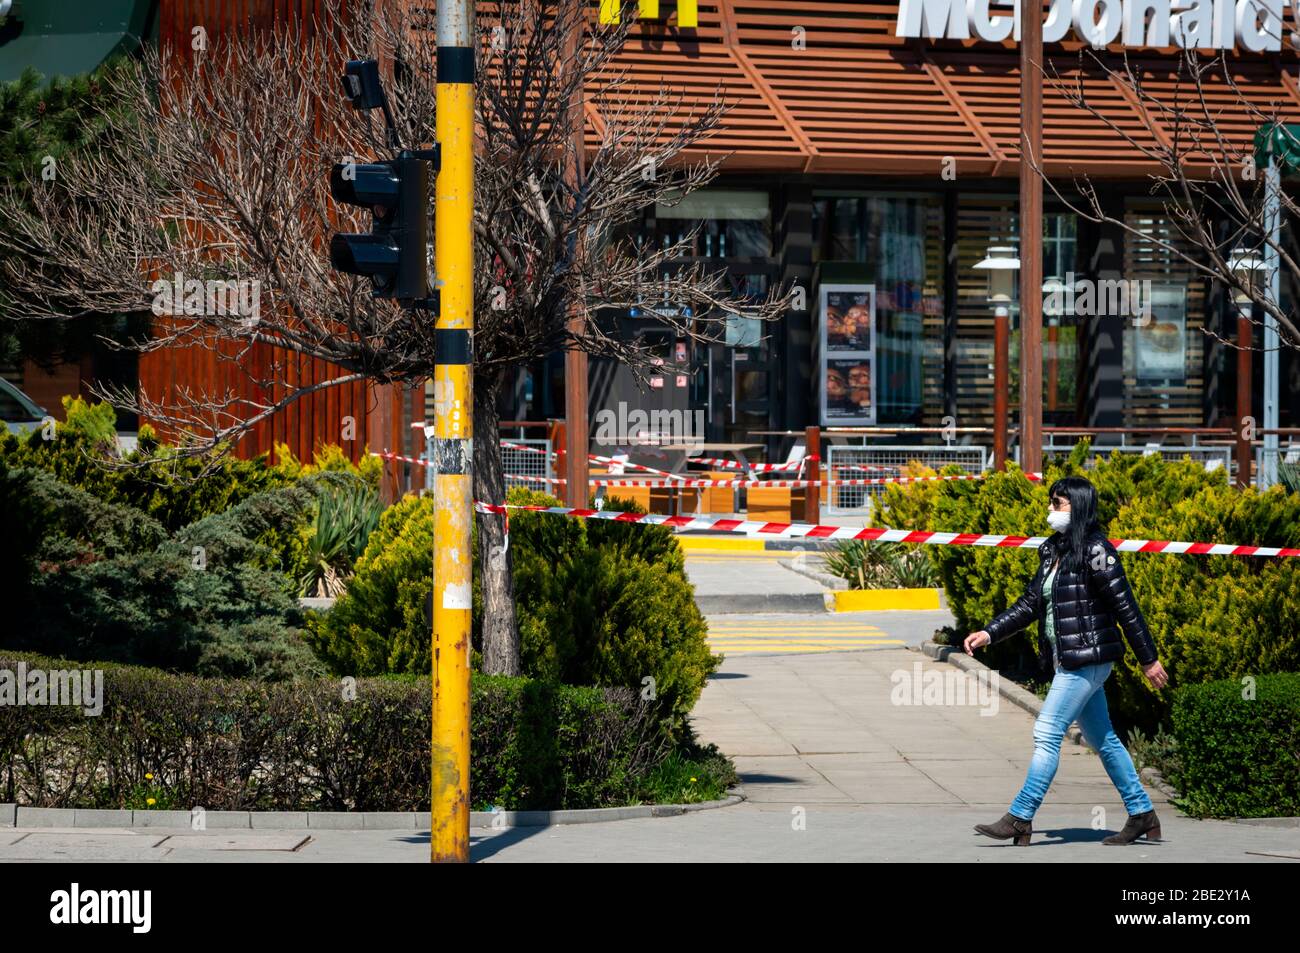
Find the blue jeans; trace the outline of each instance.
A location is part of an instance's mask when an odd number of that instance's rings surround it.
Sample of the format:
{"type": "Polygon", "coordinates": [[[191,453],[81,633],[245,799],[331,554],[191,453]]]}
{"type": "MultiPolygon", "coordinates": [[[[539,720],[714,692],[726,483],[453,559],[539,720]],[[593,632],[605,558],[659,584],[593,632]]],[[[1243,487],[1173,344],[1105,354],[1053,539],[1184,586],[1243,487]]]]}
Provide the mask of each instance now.
{"type": "Polygon", "coordinates": [[[1111,725],[1104,690],[1104,683],[1112,670],[1113,661],[1070,669],[1058,668],[1033,730],[1034,749],[1025,783],[1009,809],[1010,814],[1030,821],[1041,804],[1056,773],[1063,736],[1071,723],[1077,720],[1084,739],[1100,756],[1109,777],[1119,792],[1130,816],[1152,810],[1153,806],[1139,779],[1130,756],[1111,725]]]}

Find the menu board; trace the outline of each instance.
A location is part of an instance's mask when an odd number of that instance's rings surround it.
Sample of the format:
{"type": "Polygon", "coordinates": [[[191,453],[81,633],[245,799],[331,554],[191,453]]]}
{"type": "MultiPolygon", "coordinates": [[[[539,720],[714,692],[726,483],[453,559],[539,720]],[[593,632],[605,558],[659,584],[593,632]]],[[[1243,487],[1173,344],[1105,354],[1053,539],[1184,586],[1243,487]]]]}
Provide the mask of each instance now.
{"type": "Polygon", "coordinates": [[[820,403],[822,424],[874,424],[876,420],[876,375],[875,286],[867,284],[829,284],[820,286],[820,403]]]}

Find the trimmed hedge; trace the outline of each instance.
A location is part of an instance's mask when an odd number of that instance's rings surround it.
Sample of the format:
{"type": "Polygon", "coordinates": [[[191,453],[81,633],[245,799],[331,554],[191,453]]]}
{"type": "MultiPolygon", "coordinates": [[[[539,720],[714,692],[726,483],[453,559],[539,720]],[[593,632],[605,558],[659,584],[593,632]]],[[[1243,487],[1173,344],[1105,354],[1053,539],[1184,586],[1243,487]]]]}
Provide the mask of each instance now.
{"type": "Polygon", "coordinates": [[[1229,817],[1300,816],[1300,674],[1261,675],[1251,684],[1244,679],[1224,680],[1188,686],[1177,692],[1172,714],[1180,769],[1169,780],[1183,793],[1179,806],[1194,816],[1229,817]]]}
{"type": "MultiPolygon", "coordinates": [[[[357,680],[352,701],[340,680],[323,679],[273,684],[243,680],[212,680],[135,667],[92,663],[104,672],[103,711],[95,717],[69,706],[0,706],[0,801],[45,807],[144,808],[147,794],[157,809],[411,811],[430,809],[431,684],[428,679],[389,677],[357,680]]],[[[671,744],[658,729],[661,703],[645,702],[633,690],[572,687],[474,673],[471,703],[471,803],[474,808],[554,809],[614,806],[638,800],[643,784],[670,754],[671,744]]],[[[0,668],[79,669],[93,665],[9,653],[0,658],[0,668]]]]}
{"type": "MultiPolygon", "coordinates": [[[[671,734],[683,738],[687,716],[722,657],[710,654],[706,626],[684,572],[684,557],[669,529],[582,521],[543,513],[511,511],[509,541],[524,674],[545,681],[642,689],[651,676],[671,734]]],[[[409,496],[385,511],[345,593],[328,613],[309,615],[310,641],[317,654],[337,675],[427,674],[432,664],[427,607],[432,591],[434,499],[409,496]]],[[[474,646],[481,649],[481,600],[477,538],[475,533],[474,646]]],[[[559,505],[555,499],[540,493],[512,488],[506,499],[516,504],[559,505]]]]}

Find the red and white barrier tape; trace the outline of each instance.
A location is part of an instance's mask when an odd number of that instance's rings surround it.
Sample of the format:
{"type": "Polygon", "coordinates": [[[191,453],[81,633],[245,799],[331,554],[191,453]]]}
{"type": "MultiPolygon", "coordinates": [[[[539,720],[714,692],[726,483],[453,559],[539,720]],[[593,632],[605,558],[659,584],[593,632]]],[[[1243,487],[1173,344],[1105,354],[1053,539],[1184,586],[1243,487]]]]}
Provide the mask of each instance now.
{"type": "MultiPolygon", "coordinates": [[[[734,488],[738,487],[761,488],[791,488],[863,486],[928,482],[982,480],[985,476],[964,474],[927,477],[893,477],[811,480],[796,479],[788,480],[735,479],[731,480],[689,479],[669,484],[662,481],[605,479],[598,477],[589,481],[593,485],[616,487],[664,487],[668,486],[686,488],[734,488]]],[[[1040,478],[1028,477],[1033,481],[1040,478]]],[[[523,479],[536,479],[528,476],[523,479]]]]}
{"type": "MultiPolygon", "coordinates": [[[[789,470],[797,470],[802,471],[806,462],[820,460],[815,454],[797,461],[777,464],[768,463],[743,466],[737,461],[717,458],[688,457],[687,462],[711,466],[718,469],[746,469],[756,472],[771,472],[789,470]]],[[[588,459],[603,463],[618,463],[630,468],[666,475],[675,479],[684,479],[680,475],[671,473],[635,462],[590,454],[588,459]]],[[[544,454],[549,452],[539,448],[517,444],[502,440],[501,447],[517,451],[544,454]]],[[[557,455],[556,451],[550,451],[549,456],[554,459],[557,455]]]]}
{"type": "MultiPolygon", "coordinates": [[[[588,454],[588,460],[605,465],[617,465],[661,476],[666,479],[677,480],[686,479],[683,476],[645,465],[611,457],[592,454],[588,454]]],[[[507,449],[538,454],[548,454],[548,451],[537,448],[505,441],[501,441],[501,446],[507,449]]],[[[554,460],[559,455],[554,451],[549,451],[549,457],[554,460]]]]}
{"type": "MultiPolygon", "coordinates": [[[[815,480],[764,480],[742,479],[727,480],[695,479],[672,475],[672,483],[665,480],[614,479],[599,477],[589,479],[589,485],[622,488],[642,487],[659,488],[667,487],[695,489],[706,488],[788,488],[864,486],[929,482],[970,481],[986,479],[987,474],[960,474],[916,477],[891,477],[815,480]]],[[[553,484],[567,483],[565,478],[508,473],[503,475],[507,479],[553,484]]],[[[426,466],[426,461],[390,453],[371,452],[371,455],[390,460],[398,460],[420,466],[426,466]]],[[[1040,474],[1025,474],[1032,481],[1042,480],[1040,474]]]]}
{"type": "Polygon", "coordinates": [[[427,462],[422,459],[409,457],[389,452],[382,452],[370,451],[370,455],[384,459],[404,462],[420,466],[426,466],[427,462]]]}
{"type": "MultiPolygon", "coordinates": [[[[687,463],[699,464],[717,469],[747,470],[753,472],[776,472],[790,470],[802,471],[807,463],[814,462],[820,464],[823,460],[817,455],[808,455],[797,461],[781,463],[756,463],[744,465],[734,460],[703,457],[687,457],[687,463]]],[[[664,475],[673,479],[682,479],[680,475],[629,461],[589,454],[589,459],[597,462],[622,464],[627,467],[664,475]]],[[[834,464],[829,468],[839,471],[850,470],[862,472],[893,472],[904,468],[900,465],[834,464]]],[[[553,459],[557,457],[557,452],[501,440],[501,446],[515,451],[549,455],[553,459]]]]}
{"type": "MultiPolygon", "coordinates": [[[[672,516],[557,507],[545,507],[509,504],[504,506],[475,501],[476,512],[506,514],[512,509],[549,513],[584,519],[597,519],[668,526],[681,530],[709,530],[784,538],[855,539],[879,542],[1037,549],[1049,537],[1030,537],[984,534],[970,534],[827,526],[808,524],[750,521],[701,516],[672,516]]],[[[1191,542],[1111,539],[1116,551],[1176,554],[1253,556],[1262,557],[1300,557],[1300,548],[1288,548],[1191,542]]]]}
{"type": "Polygon", "coordinates": [[[745,470],[755,472],[775,472],[791,470],[797,470],[802,472],[806,464],[810,462],[819,462],[820,458],[814,454],[797,460],[783,463],[755,463],[743,465],[735,460],[728,460],[720,458],[688,457],[686,462],[707,466],[717,469],[726,469],[745,470]]]}
{"type": "Polygon", "coordinates": [[[617,465],[660,476],[666,479],[677,481],[685,480],[686,477],[642,464],[594,454],[589,454],[588,459],[592,461],[606,465],[617,465]]]}
{"type": "MultiPolygon", "coordinates": [[[[499,442],[501,447],[518,451],[539,454],[548,454],[548,451],[535,447],[518,444],[503,440],[499,442]]],[[[549,456],[554,457],[556,452],[550,450],[549,456]]]]}
{"type": "Polygon", "coordinates": [[[835,471],[843,471],[848,470],[866,472],[891,472],[903,469],[903,465],[892,465],[888,466],[882,465],[835,464],[829,467],[835,471]]]}

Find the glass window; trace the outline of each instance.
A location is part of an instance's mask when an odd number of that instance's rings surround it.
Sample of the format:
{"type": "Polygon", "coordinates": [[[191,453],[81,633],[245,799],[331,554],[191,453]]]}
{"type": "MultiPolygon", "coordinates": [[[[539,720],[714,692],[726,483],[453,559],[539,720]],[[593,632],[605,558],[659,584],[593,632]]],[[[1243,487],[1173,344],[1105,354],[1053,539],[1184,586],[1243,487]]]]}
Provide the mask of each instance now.
{"type": "MultiPolygon", "coordinates": [[[[957,307],[958,315],[955,369],[958,419],[974,426],[994,425],[995,321],[990,272],[974,266],[999,246],[1021,249],[1019,221],[1014,196],[962,195],[958,215],[957,307]]],[[[1073,295],[1065,286],[1078,281],[1078,219],[1073,213],[1048,212],[1042,220],[1043,280],[1041,344],[1043,367],[1041,371],[1044,418],[1047,424],[1066,425],[1077,423],[1078,347],[1073,295]]],[[[1008,406],[1014,416],[1020,405],[1020,271],[1012,272],[1008,349],[1008,406]]]]}
{"type": "Polygon", "coordinates": [[[1076,281],[1077,245],[1077,216],[1072,213],[1050,213],[1044,216],[1043,235],[1043,263],[1044,291],[1042,340],[1044,355],[1043,386],[1043,408],[1049,423],[1073,423],[1077,404],[1077,380],[1078,372],[1077,323],[1074,313],[1074,295],[1066,293],[1066,284],[1076,281]]]}
{"type": "Polygon", "coordinates": [[[943,206],[939,195],[872,193],[858,195],[831,195],[815,197],[813,212],[813,259],[824,263],[820,280],[827,281],[835,262],[855,262],[865,266],[853,273],[852,280],[875,284],[875,310],[877,423],[922,423],[927,413],[936,421],[942,414],[943,366],[943,206]]]}
{"type": "Polygon", "coordinates": [[[1142,201],[1130,201],[1125,213],[1127,225],[1139,234],[1126,233],[1123,274],[1110,284],[1120,286],[1104,297],[1099,286],[1097,311],[1119,312],[1123,335],[1125,426],[1201,426],[1204,415],[1204,333],[1207,300],[1205,280],[1172,249],[1194,253],[1176,222],[1160,206],[1142,201]],[[1149,318],[1139,318],[1143,302],[1149,302],[1149,318]]]}
{"type": "Polygon", "coordinates": [[[762,342],[763,328],[763,321],[757,318],[747,317],[736,314],[729,314],[726,320],[725,343],[727,347],[754,348],[760,346],[762,342]]]}
{"type": "Polygon", "coordinates": [[[1050,213],[1044,216],[1043,231],[1043,273],[1045,277],[1058,277],[1064,280],[1065,276],[1075,271],[1077,242],[1077,217],[1072,213],[1050,213]]]}
{"type": "Polygon", "coordinates": [[[654,213],[654,239],[663,248],[679,241],[684,241],[694,228],[698,228],[688,256],[717,258],[763,256],[771,255],[771,221],[769,196],[766,191],[750,191],[706,188],[690,193],[674,204],[657,204],[654,213]]]}

